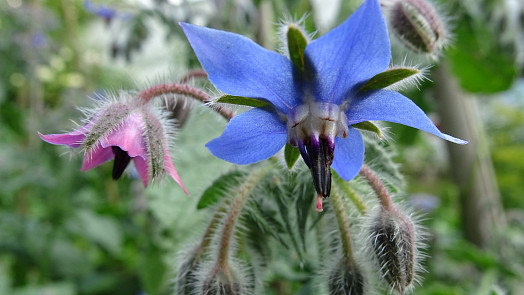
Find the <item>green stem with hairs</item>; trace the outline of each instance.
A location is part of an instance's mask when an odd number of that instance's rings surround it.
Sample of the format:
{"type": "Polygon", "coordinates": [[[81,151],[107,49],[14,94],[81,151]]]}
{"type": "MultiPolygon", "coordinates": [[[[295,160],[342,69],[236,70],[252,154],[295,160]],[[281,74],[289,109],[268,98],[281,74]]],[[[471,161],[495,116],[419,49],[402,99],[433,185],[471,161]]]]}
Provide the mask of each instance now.
{"type": "Polygon", "coordinates": [[[220,241],[218,251],[217,267],[223,270],[228,270],[228,261],[231,243],[232,238],[236,224],[249,196],[260,180],[266,173],[268,171],[269,165],[265,165],[251,173],[237,189],[234,193],[236,194],[232,200],[226,216],[223,220],[224,225],[220,235],[220,241]]]}
{"type": "Polygon", "coordinates": [[[343,179],[333,170],[332,173],[335,184],[341,189],[343,193],[349,197],[349,198],[353,203],[361,214],[365,215],[367,211],[367,208],[363,201],[360,197],[353,189],[349,184],[348,182],[343,179]]]}
{"type": "Polygon", "coordinates": [[[337,188],[334,188],[331,192],[330,200],[334,208],[334,212],[336,216],[337,221],[341,239],[343,250],[343,254],[345,258],[352,262],[354,261],[352,249],[351,239],[348,220],[347,219],[347,213],[343,202],[337,188]]]}
{"type": "Polygon", "coordinates": [[[204,233],[196,251],[195,256],[194,262],[195,264],[199,262],[201,257],[206,251],[211,242],[212,235],[213,235],[223,215],[226,211],[227,207],[221,206],[214,214],[211,219],[204,233]]]}

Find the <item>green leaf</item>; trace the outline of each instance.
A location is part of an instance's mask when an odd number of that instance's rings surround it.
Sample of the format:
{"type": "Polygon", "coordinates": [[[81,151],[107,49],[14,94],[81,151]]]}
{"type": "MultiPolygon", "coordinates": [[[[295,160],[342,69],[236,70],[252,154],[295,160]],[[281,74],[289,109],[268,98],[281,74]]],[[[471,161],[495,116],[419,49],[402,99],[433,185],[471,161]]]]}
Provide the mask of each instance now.
{"type": "Polygon", "coordinates": [[[240,171],[233,171],[223,175],[218,178],[205,190],[200,199],[197,205],[197,209],[202,209],[210,206],[218,202],[222,198],[224,197],[228,189],[239,184],[239,178],[245,174],[240,171]]]}
{"type": "Polygon", "coordinates": [[[300,152],[298,148],[292,146],[287,143],[286,142],[284,154],[285,155],[285,159],[288,169],[292,169],[292,168],[298,159],[300,155],[300,152]]]}
{"type": "Polygon", "coordinates": [[[76,219],[71,224],[73,230],[80,234],[81,234],[92,242],[96,243],[114,255],[121,253],[123,238],[119,223],[113,218],[98,214],[95,213],[86,209],[80,209],[75,212],[76,219]]]}
{"type": "Polygon", "coordinates": [[[264,207],[264,204],[260,204],[260,202],[253,202],[257,205],[251,206],[247,209],[246,219],[247,218],[251,220],[246,224],[257,226],[260,231],[264,234],[269,234],[275,238],[279,243],[287,249],[289,249],[289,246],[281,235],[285,230],[285,228],[281,221],[277,219],[278,214],[276,214],[274,208],[268,207],[269,208],[264,207]]]}
{"type": "Polygon", "coordinates": [[[8,294],[17,295],[39,295],[43,294],[64,295],[71,295],[78,294],[76,287],[72,282],[63,281],[61,282],[53,283],[49,283],[41,285],[34,285],[32,284],[27,286],[23,286],[13,290],[8,294]]]}
{"type": "Polygon", "coordinates": [[[394,68],[388,69],[383,72],[376,75],[369,80],[361,87],[359,91],[365,91],[381,89],[401,81],[412,76],[420,73],[419,69],[412,67],[398,67],[394,68]]]}
{"type": "Polygon", "coordinates": [[[363,137],[366,149],[365,158],[365,162],[374,162],[373,166],[376,171],[380,171],[381,179],[386,183],[392,192],[399,192],[405,190],[405,182],[403,174],[401,171],[400,166],[395,160],[398,155],[395,148],[396,146],[380,140],[375,137],[368,134],[363,134],[363,137]]]}
{"type": "MultiPolygon", "coordinates": [[[[308,182],[301,185],[292,185],[292,191],[291,196],[296,196],[296,200],[294,205],[296,212],[296,224],[303,250],[306,251],[306,232],[308,221],[311,212],[313,207],[316,194],[311,193],[314,189],[312,183],[312,181],[308,180],[308,182]]],[[[302,175],[297,175],[294,179],[310,179],[309,171],[307,169],[303,171],[302,175]]],[[[316,216],[320,217],[323,215],[315,213],[316,216]]]]}
{"type": "Polygon", "coordinates": [[[351,125],[351,126],[358,129],[370,131],[376,133],[380,139],[382,138],[382,134],[380,128],[376,125],[373,123],[369,121],[364,121],[354,124],[351,125]]]}
{"type": "Polygon", "coordinates": [[[216,102],[223,103],[233,104],[254,107],[261,107],[269,105],[268,103],[252,98],[245,97],[239,96],[227,95],[223,95],[216,100],[216,102]]]}
{"type": "Polygon", "coordinates": [[[489,93],[494,93],[506,90],[510,87],[518,75],[518,65],[515,61],[515,54],[514,50],[504,46],[500,40],[499,32],[494,32],[489,27],[489,22],[476,22],[465,16],[456,28],[454,33],[456,41],[450,49],[448,55],[453,73],[457,76],[460,86],[465,90],[470,92],[489,93]]]}
{"type": "Polygon", "coordinates": [[[163,253],[158,249],[152,246],[149,250],[141,255],[139,261],[139,273],[141,282],[143,287],[148,294],[154,295],[161,294],[162,287],[164,287],[166,273],[168,269],[163,260],[163,253]]]}
{"type": "Polygon", "coordinates": [[[297,27],[293,25],[288,25],[287,39],[289,54],[291,61],[302,71],[304,71],[304,53],[308,42],[306,37],[301,30],[297,27]]]}

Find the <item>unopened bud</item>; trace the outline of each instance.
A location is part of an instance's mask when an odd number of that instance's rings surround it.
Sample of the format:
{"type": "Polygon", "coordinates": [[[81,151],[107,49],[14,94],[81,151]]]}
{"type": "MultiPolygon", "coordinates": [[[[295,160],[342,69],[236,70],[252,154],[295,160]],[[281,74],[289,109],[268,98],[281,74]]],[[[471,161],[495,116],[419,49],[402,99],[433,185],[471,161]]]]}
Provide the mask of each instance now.
{"type": "MultiPolygon", "coordinates": [[[[210,272],[205,276],[201,286],[201,290],[196,294],[217,295],[237,295],[252,294],[252,289],[250,284],[246,280],[246,278],[243,273],[236,268],[229,265],[225,268],[217,265],[212,267],[210,272]]],[[[202,267],[203,271],[208,267],[202,267]]]]}
{"type": "Polygon", "coordinates": [[[444,45],[448,34],[442,18],[432,4],[425,0],[397,0],[392,3],[390,9],[388,16],[390,27],[393,32],[408,49],[420,53],[425,53],[433,55],[437,55],[444,45]]]}
{"type": "Polygon", "coordinates": [[[202,294],[215,295],[238,295],[242,294],[240,285],[236,283],[233,283],[219,280],[215,280],[213,281],[207,281],[205,285],[204,286],[204,293],[202,294]]]}
{"type": "Polygon", "coordinates": [[[195,257],[194,253],[190,253],[189,257],[180,263],[175,281],[176,287],[176,294],[181,295],[188,295],[195,294],[196,291],[197,281],[195,274],[198,267],[198,264],[195,257]]]}
{"type": "Polygon", "coordinates": [[[371,244],[372,253],[378,263],[378,267],[384,280],[392,291],[402,294],[409,288],[413,281],[415,273],[415,254],[416,250],[415,243],[415,235],[414,226],[411,220],[406,216],[394,209],[390,210],[382,208],[373,221],[369,229],[370,231],[369,240],[371,244]]]}
{"type": "Polygon", "coordinates": [[[350,261],[347,259],[343,259],[336,264],[329,274],[328,281],[329,295],[360,295],[365,294],[365,281],[361,271],[354,261],[350,261]]]}

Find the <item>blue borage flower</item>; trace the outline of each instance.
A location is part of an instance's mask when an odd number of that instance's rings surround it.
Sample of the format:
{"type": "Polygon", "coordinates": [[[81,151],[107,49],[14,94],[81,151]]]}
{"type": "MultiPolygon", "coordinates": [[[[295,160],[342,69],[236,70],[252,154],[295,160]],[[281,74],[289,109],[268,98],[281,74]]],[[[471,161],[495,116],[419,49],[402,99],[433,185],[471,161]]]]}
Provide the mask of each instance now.
{"type": "Polygon", "coordinates": [[[232,118],[221,136],[209,142],[206,146],[217,157],[236,164],[249,164],[269,158],[281,149],[286,143],[299,148],[302,157],[311,170],[317,193],[324,197],[329,196],[331,184],[331,166],[344,180],[350,180],[358,174],[364,160],[364,144],[360,133],[350,125],[374,119],[398,123],[420,129],[455,143],[463,144],[467,142],[440,132],[422,110],[408,98],[395,91],[381,89],[377,90],[358,91],[368,80],[387,69],[391,58],[390,45],[387,29],[377,0],[366,0],[362,6],[337,28],[308,44],[305,50],[304,72],[300,70],[285,56],[268,50],[241,35],[183,23],[181,25],[200,62],[213,84],[224,93],[258,99],[267,102],[270,106],[254,108],[232,118]]]}

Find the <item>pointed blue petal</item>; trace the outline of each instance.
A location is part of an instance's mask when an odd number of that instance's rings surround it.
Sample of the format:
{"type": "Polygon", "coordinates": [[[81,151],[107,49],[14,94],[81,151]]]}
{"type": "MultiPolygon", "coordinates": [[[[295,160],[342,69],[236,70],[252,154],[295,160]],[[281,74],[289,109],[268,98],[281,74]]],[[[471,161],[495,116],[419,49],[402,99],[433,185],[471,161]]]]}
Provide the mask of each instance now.
{"type": "Polygon", "coordinates": [[[193,25],[185,23],[180,23],[203,68],[207,73],[210,81],[221,91],[227,94],[262,99],[271,103],[281,112],[285,114],[300,102],[300,83],[295,80],[293,73],[295,67],[289,59],[282,55],[265,49],[246,37],[232,33],[193,25]]]}
{"type": "Polygon", "coordinates": [[[255,108],[233,117],[220,137],[214,139],[205,145],[215,157],[237,164],[248,164],[260,161],[268,158],[275,154],[283,147],[287,140],[286,124],[281,121],[276,113],[269,110],[269,108],[255,108]]]}
{"type": "Polygon", "coordinates": [[[441,132],[420,108],[412,101],[398,92],[386,90],[379,90],[366,92],[351,101],[346,112],[349,125],[359,122],[373,120],[379,120],[392,122],[401,124],[419,129],[435,135],[452,142],[459,144],[465,144],[468,142],[451,136],[441,132]]]}
{"type": "Polygon", "coordinates": [[[332,167],[344,180],[348,181],[354,178],[359,172],[362,166],[364,158],[364,143],[362,138],[360,132],[353,128],[349,127],[348,137],[344,138],[337,137],[335,140],[335,153],[332,167]]]}
{"type": "Polygon", "coordinates": [[[378,1],[374,0],[368,0],[343,23],[332,31],[309,44],[305,49],[307,71],[313,72],[313,93],[317,100],[339,104],[353,93],[357,91],[360,86],[376,74],[385,70],[389,65],[391,56],[389,39],[387,30],[378,1]]]}

